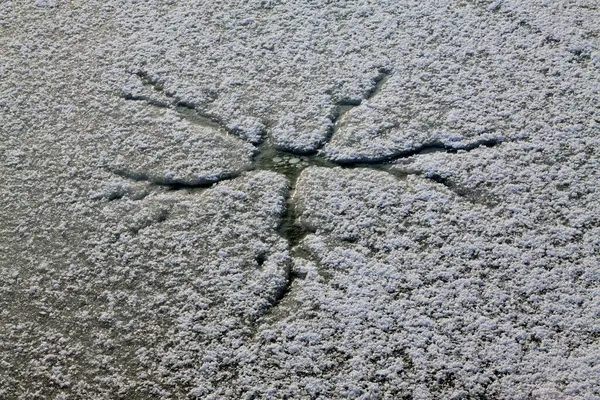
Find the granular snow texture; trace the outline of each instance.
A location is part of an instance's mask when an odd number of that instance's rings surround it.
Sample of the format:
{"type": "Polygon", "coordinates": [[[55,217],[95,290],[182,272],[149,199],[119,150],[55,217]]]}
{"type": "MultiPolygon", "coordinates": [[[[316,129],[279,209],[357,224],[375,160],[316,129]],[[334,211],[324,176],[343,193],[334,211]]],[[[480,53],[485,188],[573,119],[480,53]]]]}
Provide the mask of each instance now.
{"type": "Polygon", "coordinates": [[[594,1],[382,0],[378,1],[192,0],[121,1],[111,0],[13,0],[0,2],[0,399],[600,399],[600,6],[594,1]]]}

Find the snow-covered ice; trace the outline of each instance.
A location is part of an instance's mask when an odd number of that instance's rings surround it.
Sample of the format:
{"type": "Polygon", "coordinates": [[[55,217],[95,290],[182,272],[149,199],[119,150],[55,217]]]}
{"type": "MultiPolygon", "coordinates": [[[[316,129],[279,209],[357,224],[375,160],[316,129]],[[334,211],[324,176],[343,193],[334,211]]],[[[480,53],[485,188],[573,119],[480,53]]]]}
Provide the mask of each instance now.
{"type": "Polygon", "coordinates": [[[600,113],[599,7],[594,0],[518,1],[336,1],[234,0],[82,1],[2,1],[0,10],[0,398],[5,399],[285,399],[600,399],[600,113]]]}

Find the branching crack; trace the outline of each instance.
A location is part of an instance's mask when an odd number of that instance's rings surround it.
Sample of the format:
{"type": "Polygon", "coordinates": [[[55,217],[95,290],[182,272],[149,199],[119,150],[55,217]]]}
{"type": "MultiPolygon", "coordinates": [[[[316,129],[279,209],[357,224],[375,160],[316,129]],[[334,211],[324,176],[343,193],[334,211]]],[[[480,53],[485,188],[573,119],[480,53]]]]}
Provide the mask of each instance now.
{"type": "MultiPolygon", "coordinates": [[[[151,105],[161,108],[166,108],[174,110],[184,119],[192,124],[211,128],[231,135],[243,139],[237,129],[231,129],[218,117],[202,111],[198,104],[178,98],[172,93],[164,90],[163,84],[159,81],[153,78],[145,71],[138,70],[132,74],[138,77],[143,85],[151,89],[163,97],[164,101],[142,94],[122,93],[121,97],[126,100],[139,101],[143,101],[151,105]]],[[[259,143],[254,140],[247,140],[254,145],[259,143]]]]}
{"type": "MultiPolygon", "coordinates": [[[[249,171],[267,170],[283,174],[288,178],[292,191],[286,202],[287,206],[278,229],[279,235],[286,240],[293,257],[304,258],[301,242],[310,232],[299,220],[294,199],[294,192],[298,177],[303,169],[313,166],[323,167],[360,168],[380,170],[399,178],[409,174],[405,172],[398,172],[393,169],[394,161],[404,158],[437,152],[454,153],[461,151],[469,151],[482,147],[495,147],[504,141],[499,138],[483,139],[459,146],[452,146],[439,142],[429,143],[411,150],[402,150],[391,154],[371,157],[362,157],[350,160],[330,160],[320,150],[328,144],[339,128],[345,113],[377,95],[390,77],[390,71],[381,69],[374,79],[372,88],[359,100],[343,100],[337,103],[337,108],[331,118],[332,126],[329,134],[321,144],[311,152],[300,152],[289,149],[279,149],[268,139],[261,143],[249,171]]],[[[225,127],[221,120],[213,116],[202,114],[197,105],[178,99],[171,93],[165,92],[162,83],[153,79],[145,72],[139,71],[135,73],[144,85],[151,86],[153,90],[172,100],[170,103],[158,101],[148,96],[124,95],[126,100],[142,100],[155,106],[174,109],[189,121],[233,134],[237,133],[225,127]]],[[[121,171],[112,171],[123,177],[138,181],[147,181],[169,190],[209,188],[221,181],[231,180],[245,173],[223,173],[217,177],[201,178],[195,183],[153,177],[145,173],[130,173],[121,171]]],[[[300,277],[291,264],[286,266],[285,283],[275,295],[263,317],[271,313],[287,296],[295,279],[300,277]]],[[[462,189],[441,175],[431,174],[424,177],[443,185],[458,195],[469,197],[472,193],[462,189]]],[[[264,260],[257,260],[259,267],[264,260]]]]}

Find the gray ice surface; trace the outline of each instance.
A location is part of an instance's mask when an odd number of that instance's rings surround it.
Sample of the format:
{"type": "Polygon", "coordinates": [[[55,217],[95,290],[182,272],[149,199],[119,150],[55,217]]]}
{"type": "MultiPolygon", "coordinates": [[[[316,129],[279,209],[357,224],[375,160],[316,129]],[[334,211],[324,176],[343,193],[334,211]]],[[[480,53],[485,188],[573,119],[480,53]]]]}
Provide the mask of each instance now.
{"type": "Polygon", "coordinates": [[[152,1],[14,0],[0,2],[0,394],[1,399],[600,399],[600,7],[595,0],[413,1],[156,0],[152,1]]]}

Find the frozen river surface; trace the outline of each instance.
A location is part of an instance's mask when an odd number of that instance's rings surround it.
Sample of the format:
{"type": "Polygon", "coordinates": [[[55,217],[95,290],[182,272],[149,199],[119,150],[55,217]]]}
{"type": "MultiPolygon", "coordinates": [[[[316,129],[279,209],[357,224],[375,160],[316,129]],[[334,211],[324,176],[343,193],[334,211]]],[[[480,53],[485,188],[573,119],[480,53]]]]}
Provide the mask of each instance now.
{"type": "Polygon", "coordinates": [[[579,399],[600,399],[600,9],[597,0],[431,0],[330,1],[238,0],[5,0],[0,3],[0,399],[579,399]]]}

